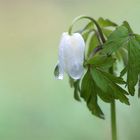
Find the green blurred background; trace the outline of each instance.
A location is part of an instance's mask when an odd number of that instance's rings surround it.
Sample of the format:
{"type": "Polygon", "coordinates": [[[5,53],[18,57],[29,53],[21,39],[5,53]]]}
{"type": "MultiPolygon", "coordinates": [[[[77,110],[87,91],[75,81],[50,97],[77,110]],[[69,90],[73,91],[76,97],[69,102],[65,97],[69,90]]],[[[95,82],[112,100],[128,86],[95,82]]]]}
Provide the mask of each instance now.
{"type": "MultiPolygon", "coordinates": [[[[92,16],[96,18],[101,17],[109,18],[120,24],[124,20],[128,20],[135,32],[140,33],[140,0],[4,0],[0,0],[0,140],[111,140],[110,127],[110,116],[109,112],[110,106],[107,104],[101,102],[100,104],[106,116],[106,120],[104,121],[92,116],[86,107],[85,102],[79,103],[73,99],[73,93],[68,84],[66,75],[63,81],[56,80],[53,76],[53,69],[57,61],[58,46],[60,38],[62,32],[67,31],[68,27],[73,19],[75,17],[82,14],[92,16]]],[[[130,97],[131,105],[130,107],[124,105],[117,102],[117,112],[118,132],[119,140],[140,140],[140,99],[130,97]]]]}

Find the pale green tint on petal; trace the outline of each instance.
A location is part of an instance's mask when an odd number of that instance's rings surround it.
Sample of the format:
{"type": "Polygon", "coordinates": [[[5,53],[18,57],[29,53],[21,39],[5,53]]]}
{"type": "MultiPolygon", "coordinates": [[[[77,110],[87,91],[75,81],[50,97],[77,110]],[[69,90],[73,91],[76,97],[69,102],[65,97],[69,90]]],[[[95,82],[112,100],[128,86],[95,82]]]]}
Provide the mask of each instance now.
{"type": "Polygon", "coordinates": [[[83,69],[84,54],[85,44],[84,40],[80,34],[79,33],[75,33],[71,36],[67,34],[69,33],[63,33],[60,44],[59,53],[59,65],[61,72],[62,70],[62,69],[68,73],[68,75],[74,79],[80,79],[83,73],[84,67],[83,69]]]}

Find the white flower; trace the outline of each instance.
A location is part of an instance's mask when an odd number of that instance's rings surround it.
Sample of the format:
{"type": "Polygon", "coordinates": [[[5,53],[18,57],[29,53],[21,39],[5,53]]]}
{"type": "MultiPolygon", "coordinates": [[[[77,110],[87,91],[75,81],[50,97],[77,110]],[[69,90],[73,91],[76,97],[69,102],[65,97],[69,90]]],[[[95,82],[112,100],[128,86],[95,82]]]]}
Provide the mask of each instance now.
{"type": "Polygon", "coordinates": [[[59,50],[59,55],[58,66],[59,72],[58,79],[63,79],[64,70],[71,78],[75,79],[80,79],[83,74],[84,69],[83,67],[84,57],[85,43],[83,38],[80,33],[75,33],[71,35],[70,35],[67,33],[63,33],[62,36],[60,43],[59,50]]]}

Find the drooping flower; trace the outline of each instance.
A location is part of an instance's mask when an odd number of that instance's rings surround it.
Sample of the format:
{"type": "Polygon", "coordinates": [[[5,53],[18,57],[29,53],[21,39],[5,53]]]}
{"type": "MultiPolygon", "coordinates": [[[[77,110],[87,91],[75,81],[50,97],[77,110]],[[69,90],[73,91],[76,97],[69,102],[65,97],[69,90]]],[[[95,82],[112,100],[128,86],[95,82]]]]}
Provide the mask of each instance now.
{"type": "Polygon", "coordinates": [[[63,75],[65,71],[71,78],[75,79],[80,79],[83,74],[84,69],[83,67],[84,57],[85,43],[83,37],[78,33],[74,33],[71,35],[70,35],[67,33],[63,33],[61,39],[59,48],[59,52],[58,69],[59,73],[58,75],[58,79],[63,79],[63,75]]]}

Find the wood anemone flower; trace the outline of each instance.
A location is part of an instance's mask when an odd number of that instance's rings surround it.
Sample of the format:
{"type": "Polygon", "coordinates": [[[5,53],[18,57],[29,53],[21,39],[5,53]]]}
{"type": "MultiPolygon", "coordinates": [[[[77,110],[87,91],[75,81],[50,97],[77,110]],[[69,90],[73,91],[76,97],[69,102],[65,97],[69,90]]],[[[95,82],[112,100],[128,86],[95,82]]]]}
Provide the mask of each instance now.
{"type": "Polygon", "coordinates": [[[61,39],[59,49],[59,55],[58,66],[59,72],[58,79],[63,79],[63,75],[65,71],[71,78],[76,79],[74,80],[80,79],[83,74],[84,69],[83,65],[84,59],[85,43],[83,37],[78,33],[74,33],[71,35],[70,36],[67,32],[63,33],[61,39]]]}

